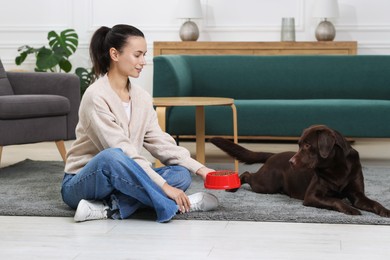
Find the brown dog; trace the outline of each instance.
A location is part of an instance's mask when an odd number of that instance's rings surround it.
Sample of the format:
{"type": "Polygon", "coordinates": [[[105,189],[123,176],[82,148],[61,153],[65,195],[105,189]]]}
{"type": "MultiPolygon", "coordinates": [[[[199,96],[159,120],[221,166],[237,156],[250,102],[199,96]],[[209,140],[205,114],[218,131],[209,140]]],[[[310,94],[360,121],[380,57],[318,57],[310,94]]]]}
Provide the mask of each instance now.
{"type": "Polygon", "coordinates": [[[372,212],[384,217],[390,217],[390,211],[377,202],[366,197],[364,193],[364,180],[358,152],[354,150],[342,135],[336,131],[322,125],[317,125],[305,129],[299,141],[299,152],[266,153],[250,151],[223,138],[215,138],[209,139],[212,143],[233,157],[246,164],[265,163],[256,173],[243,172],[240,176],[241,184],[248,183],[254,192],[270,194],[275,193],[282,193],[294,198],[303,200],[303,205],[334,210],[353,215],[361,215],[359,209],[372,212]],[[343,201],[345,197],[351,202],[352,206],[343,201]]]}

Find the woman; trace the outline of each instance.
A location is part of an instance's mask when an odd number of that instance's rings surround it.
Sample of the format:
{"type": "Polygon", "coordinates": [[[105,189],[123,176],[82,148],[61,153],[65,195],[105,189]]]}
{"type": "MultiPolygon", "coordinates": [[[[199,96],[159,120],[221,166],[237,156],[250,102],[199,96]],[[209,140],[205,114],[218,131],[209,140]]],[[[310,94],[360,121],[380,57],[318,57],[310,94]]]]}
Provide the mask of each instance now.
{"type": "Polygon", "coordinates": [[[99,79],[89,86],[82,99],[79,111],[79,120],[76,130],[76,139],[68,153],[61,193],[64,202],[71,207],[77,209],[74,218],[76,222],[104,218],[123,219],[130,217],[140,207],[150,207],[155,209],[158,222],[166,222],[172,219],[178,212],[203,211],[215,209],[218,205],[218,198],[208,193],[198,193],[188,196],[184,192],[192,182],[190,172],[195,173],[204,179],[209,172],[213,171],[191,158],[187,150],[176,145],[174,139],[159,127],[156,114],[153,108],[152,98],[146,91],[130,82],[129,77],[138,78],[145,64],[146,43],[143,33],[135,27],[127,25],[117,25],[111,28],[101,27],[93,35],[90,46],[90,54],[94,70],[99,79]],[[167,166],[153,170],[150,163],[140,153],[143,147],[167,166]]]}

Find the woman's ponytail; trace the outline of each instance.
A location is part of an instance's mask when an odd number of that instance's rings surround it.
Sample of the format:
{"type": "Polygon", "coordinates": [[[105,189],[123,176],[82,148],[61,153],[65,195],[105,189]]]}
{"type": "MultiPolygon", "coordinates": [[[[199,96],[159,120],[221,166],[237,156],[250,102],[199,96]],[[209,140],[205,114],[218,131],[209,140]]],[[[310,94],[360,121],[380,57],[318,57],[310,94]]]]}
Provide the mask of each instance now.
{"type": "Polygon", "coordinates": [[[108,71],[110,64],[109,50],[106,39],[107,38],[107,34],[109,33],[111,29],[107,27],[103,26],[104,27],[101,27],[93,34],[90,45],[90,56],[93,66],[94,71],[97,77],[104,75],[108,71]]]}

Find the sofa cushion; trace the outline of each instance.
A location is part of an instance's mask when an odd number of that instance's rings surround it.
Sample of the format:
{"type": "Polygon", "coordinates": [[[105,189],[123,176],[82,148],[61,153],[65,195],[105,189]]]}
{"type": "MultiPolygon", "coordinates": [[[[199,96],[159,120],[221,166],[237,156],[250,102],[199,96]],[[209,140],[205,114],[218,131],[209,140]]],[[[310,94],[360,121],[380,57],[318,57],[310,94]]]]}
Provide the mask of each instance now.
{"type": "Polygon", "coordinates": [[[65,97],[57,95],[10,95],[6,96],[0,96],[0,119],[20,119],[42,117],[46,117],[66,115],[70,112],[70,104],[69,100],[65,97]]]}
{"type": "Polygon", "coordinates": [[[6,74],[5,70],[1,61],[0,59],[0,96],[5,95],[10,95],[14,94],[13,90],[9,81],[6,74]]]}
{"type": "Polygon", "coordinates": [[[306,100],[258,100],[256,103],[249,100],[241,100],[237,101],[238,112],[239,128],[239,134],[245,135],[244,131],[249,135],[256,135],[260,131],[262,136],[300,136],[304,128],[317,124],[324,124],[339,131],[349,137],[373,137],[377,138],[388,137],[390,132],[390,125],[386,123],[390,120],[390,100],[348,99],[311,99],[306,100]]]}
{"type": "MultiPolygon", "coordinates": [[[[390,101],[386,100],[365,100],[326,99],[322,100],[234,100],[237,108],[238,130],[239,136],[300,136],[303,129],[311,125],[318,124],[325,124],[341,132],[348,137],[375,137],[377,138],[388,137],[390,132],[390,124],[382,123],[390,121],[390,101]]],[[[227,135],[231,136],[233,134],[232,125],[231,107],[214,106],[205,108],[205,127],[206,135],[227,135]]],[[[195,123],[195,107],[172,107],[169,112],[169,120],[167,123],[167,131],[173,135],[194,135],[195,123]]]]}

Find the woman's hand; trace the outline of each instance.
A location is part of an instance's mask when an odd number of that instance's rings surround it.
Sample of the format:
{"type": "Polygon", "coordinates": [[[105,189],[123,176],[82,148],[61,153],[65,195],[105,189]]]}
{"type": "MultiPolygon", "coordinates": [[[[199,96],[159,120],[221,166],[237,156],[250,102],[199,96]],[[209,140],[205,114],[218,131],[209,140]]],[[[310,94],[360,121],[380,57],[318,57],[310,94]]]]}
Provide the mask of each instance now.
{"type": "Polygon", "coordinates": [[[171,199],[175,201],[179,208],[179,211],[182,213],[189,212],[190,207],[190,203],[189,199],[185,193],[181,190],[177,188],[170,186],[166,181],[162,187],[163,190],[166,195],[171,199]]]}
{"type": "Polygon", "coordinates": [[[206,175],[211,172],[214,172],[215,170],[205,167],[201,167],[196,173],[198,175],[202,177],[205,182],[206,179],[206,175]]]}

